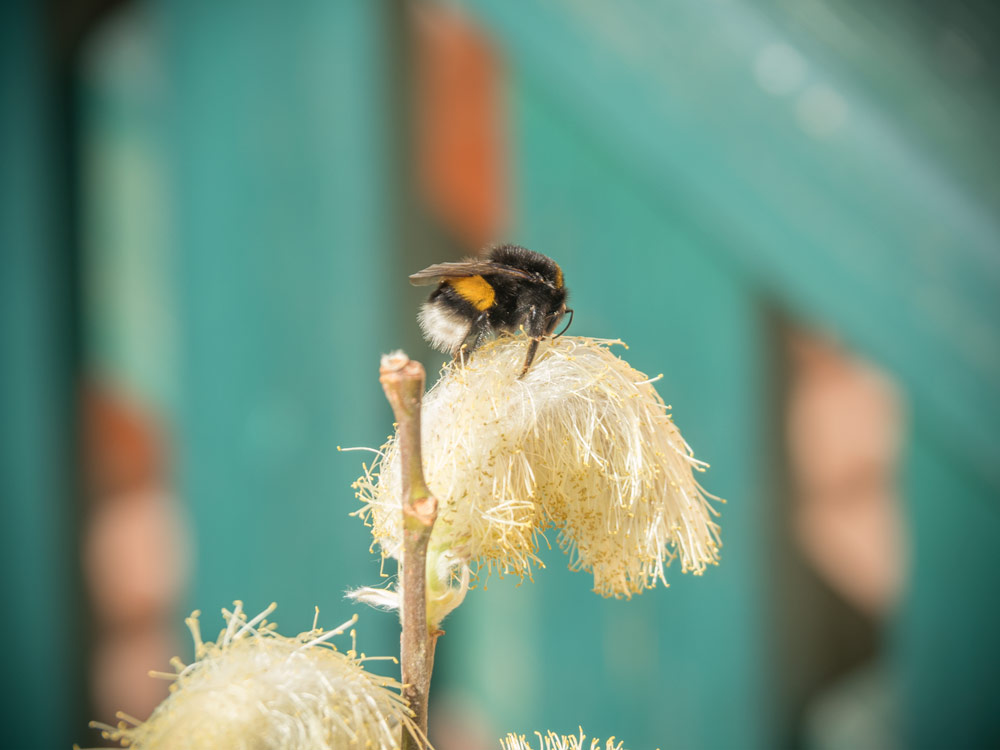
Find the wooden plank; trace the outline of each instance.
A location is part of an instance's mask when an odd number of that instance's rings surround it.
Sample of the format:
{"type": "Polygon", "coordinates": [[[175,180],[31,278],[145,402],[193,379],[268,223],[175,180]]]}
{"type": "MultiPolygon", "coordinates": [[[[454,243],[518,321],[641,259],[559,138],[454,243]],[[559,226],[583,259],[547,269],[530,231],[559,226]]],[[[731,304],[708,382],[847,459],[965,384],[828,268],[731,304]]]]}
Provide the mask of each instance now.
{"type": "Polygon", "coordinates": [[[6,645],[7,684],[0,707],[5,747],[66,747],[85,736],[82,711],[83,626],[79,609],[76,472],[73,331],[70,261],[59,227],[66,218],[59,188],[60,166],[52,156],[57,131],[52,96],[54,86],[47,65],[43,10],[37,3],[17,2],[0,5],[0,231],[0,469],[0,597],[8,611],[0,622],[0,637],[6,645]]]}
{"type": "Polygon", "coordinates": [[[754,83],[754,65],[768,49],[787,42],[775,26],[749,6],[733,3],[658,4],[581,2],[536,4],[529,14],[505,2],[474,0],[468,4],[499,39],[509,61],[561,107],[668,206],[684,211],[727,239],[717,249],[752,282],[799,318],[828,331],[901,377],[916,406],[934,424],[944,446],[994,484],[1000,483],[1000,470],[994,459],[1000,450],[1000,335],[1000,231],[996,220],[939,165],[909,145],[895,121],[904,116],[864,97],[851,80],[836,77],[804,52],[807,72],[795,96],[774,97],[754,83]]]}
{"type": "Polygon", "coordinates": [[[994,490],[941,454],[927,426],[918,423],[906,458],[905,491],[908,529],[911,535],[908,583],[901,609],[891,625],[892,644],[888,651],[893,667],[901,733],[900,746],[920,750],[942,747],[996,747],[1000,742],[1000,717],[996,710],[996,676],[1000,668],[1000,651],[995,638],[1000,629],[1000,607],[996,595],[997,571],[1000,567],[1000,547],[995,543],[1000,530],[1000,515],[994,490]]]}
{"type": "Polygon", "coordinates": [[[713,464],[704,481],[709,490],[731,499],[723,509],[723,563],[697,579],[669,569],[670,589],[650,591],[628,602],[603,600],[593,593],[591,576],[566,570],[566,558],[557,550],[542,555],[548,566],[536,574],[535,582],[514,588],[509,581],[490,581],[488,593],[474,591],[453,618],[444,649],[456,648],[463,654],[461,674],[452,675],[451,692],[474,695],[478,714],[489,716],[495,733],[549,728],[571,734],[580,723],[590,735],[620,737],[628,747],[769,747],[767,668],[762,652],[765,587],[760,465],[764,447],[758,439],[763,410],[763,321],[750,292],[705,249],[711,241],[678,211],[663,210],[593,141],[580,134],[543,91],[523,80],[514,80],[517,222],[511,237],[556,258],[564,268],[575,314],[573,334],[626,338],[631,348],[621,354],[650,375],[665,373],[658,389],[674,407],[676,420],[698,455],[713,464]],[[726,722],[717,718],[724,706],[726,722]]]}
{"type": "MultiPolygon", "coordinates": [[[[318,0],[288,7],[234,1],[161,3],[165,68],[171,87],[168,153],[173,167],[172,200],[179,338],[178,463],[183,496],[189,505],[196,536],[194,587],[189,601],[214,622],[218,608],[242,597],[253,611],[276,599],[281,630],[295,632],[311,626],[314,605],[320,605],[322,625],[343,622],[349,609],[341,597],[348,587],[380,583],[378,560],[369,554],[365,529],[347,514],[358,506],[349,485],[359,474],[363,453],[337,454],[337,445],[380,445],[392,421],[376,376],[394,298],[382,286],[391,238],[386,213],[385,41],[378,6],[365,2],[330,3],[318,0]]],[[[360,631],[370,653],[395,653],[398,643],[393,619],[369,615],[360,631]]]]}

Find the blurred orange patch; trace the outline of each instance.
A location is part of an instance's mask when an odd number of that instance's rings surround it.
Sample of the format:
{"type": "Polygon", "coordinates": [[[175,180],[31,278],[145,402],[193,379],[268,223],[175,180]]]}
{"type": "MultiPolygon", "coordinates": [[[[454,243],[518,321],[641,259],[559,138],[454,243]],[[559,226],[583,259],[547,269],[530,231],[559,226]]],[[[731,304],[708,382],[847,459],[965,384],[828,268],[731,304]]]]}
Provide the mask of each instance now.
{"type": "Polygon", "coordinates": [[[416,115],[416,148],[418,187],[429,210],[449,228],[462,243],[472,248],[478,248],[496,239],[506,220],[503,132],[505,115],[502,99],[503,77],[498,57],[485,34],[457,10],[423,3],[414,10],[416,115]]]}

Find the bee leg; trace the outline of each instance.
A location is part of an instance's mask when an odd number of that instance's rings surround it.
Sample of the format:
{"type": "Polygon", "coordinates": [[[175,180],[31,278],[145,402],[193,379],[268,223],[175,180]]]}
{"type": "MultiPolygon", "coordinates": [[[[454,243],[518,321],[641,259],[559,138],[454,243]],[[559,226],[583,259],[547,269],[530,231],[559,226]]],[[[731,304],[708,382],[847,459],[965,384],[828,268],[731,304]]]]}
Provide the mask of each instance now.
{"type": "Polygon", "coordinates": [[[481,328],[479,332],[471,346],[466,343],[469,338],[485,319],[485,314],[480,316],[471,323],[460,345],[453,350],[453,361],[458,362],[460,366],[464,367],[466,363],[466,356],[469,355],[478,347],[485,335],[485,330],[481,328]]]}
{"type": "Polygon", "coordinates": [[[526,359],[522,370],[518,378],[519,379],[523,378],[526,374],[530,367],[536,354],[540,341],[538,338],[532,338],[529,344],[526,359]]]}
{"type": "Polygon", "coordinates": [[[452,352],[453,358],[453,362],[457,362],[460,367],[464,367],[466,362],[466,351],[468,348],[466,341],[471,333],[472,331],[471,326],[465,337],[463,337],[462,343],[457,346],[452,352]]]}
{"type": "MultiPolygon", "coordinates": [[[[472,345],[471,350],[475,350],[487,340],[490,334],[490,330],[488,326],[482,326],[480,329],[472,345]]],[[[486,319],[484,315],[481,319],[482,320],[486,319]]]]}
{"type": "Polygon", "coordinates": [[[544,318],[540,313],[536,306],[532,305],[528,313],[527,320],[526,332],[531,338],[528,348],[526,359],[523,367],[518,379],[523,378],[530,367],[536,354],[540,341],[545,337],[544,322],[544,318]]]}

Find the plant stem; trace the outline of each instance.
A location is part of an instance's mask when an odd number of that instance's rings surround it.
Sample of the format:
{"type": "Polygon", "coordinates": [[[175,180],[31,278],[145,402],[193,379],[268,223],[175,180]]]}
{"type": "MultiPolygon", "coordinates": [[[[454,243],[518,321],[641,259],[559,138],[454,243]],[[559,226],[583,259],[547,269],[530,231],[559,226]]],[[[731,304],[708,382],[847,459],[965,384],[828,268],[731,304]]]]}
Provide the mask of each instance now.
{"type": "Polygon", "coordinates": [[[438,632],[431,633],[427,620],[426,603],[426,564],[428,543],[437,514],[437,502],[428,489],[423,476],[421,444],[421,402],[424,390],[425,372],[421,363],[411,360],[401,351],[382,357],[380,372],[380,381],[394,413],[397,429],[401,472],[403,525],[402,588],[401,680],[404,685],[403,694],[414,714],[414,720],[423,738],[413,737],[404,727],[401,731],[401,749],[418,750],[427,737],[428,696],[434,649],[438,632]]]}

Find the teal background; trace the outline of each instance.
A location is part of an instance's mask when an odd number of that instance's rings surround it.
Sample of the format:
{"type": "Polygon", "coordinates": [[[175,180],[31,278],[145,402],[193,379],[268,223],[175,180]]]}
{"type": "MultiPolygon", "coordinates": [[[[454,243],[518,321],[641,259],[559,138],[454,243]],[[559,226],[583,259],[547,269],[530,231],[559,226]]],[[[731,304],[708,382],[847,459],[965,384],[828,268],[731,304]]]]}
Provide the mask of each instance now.
{"type": "MultiPolygon", "coordinates": [[[[512,239],[558,258],[573,290],[574,333],[626,339],[630,363],[652,375],[695,453],[712,464],[705,486],[723,498],[723,564],[699,579],[669,571],[670,586],[628,601],[604,601],[552,551],[533,585],[493,579],[449,619],[435,673],[435,705],[462,705],[487,721],[489,736],[547,728],[623,738],[628,748],[763,748],[808,745],[789,722],[776,603],[784,596],[775,545],[782,452],[778,435],[783,364],[776,352],[777,318],[819,330],[885,369],[902,385],[909,417],[902,481],[911,558],[904,600],[880,636],[892,748],[989,747],[998,742],[1000,519],[1000,253],[996,78],[997,17],[988,3],[959,4],[965,14],[918,3],[656,2],[469,2],[462,5],[490,38],[505,66],[512,239]],[[774,43],[794,46],[806,62],[803,84],[836,92],[847,110],[839,130],[819,139],[799,126],[792,97],[769,96],[753,81],[755,56],[774,43]],[[949,30],[978,50],[978,74],[953,75],[932,62],[949,30]]],[[[0,746],[54,748],[85,741],[84,657],[87,615],[78,578],[74,387],[81,372],[100,372],[152,406],[172,434],[174,477],[193,531],[193,575],[177,620],[194,607],[211,614],[239,597],[254,611],[276,599],[283,631],[305,629],[317,604],[329,626],[351,616],[342,591],[380,580],[350,489],[364,454],[337,452],[337,445],[379,445],[392,426],[375,374],[380,353],[403,345],[435,370],[440,358],[421,347],[412,314],[421,294],[406,287],[405,275],[442,256],[412,219],[420,199],[408,192],[399,28],[408,3],[306,0],[293,3],[153,0],[124,4],[94,26],[75,67],[75,117],[67,123],[56,102],[44,13],[29,3],[6,4],[0,11],[0,551],[10,676],[3,692],[0,746]],[[52,143],[67,129],[80,154],[75,168],[52,143]]],[[[360,646],[371,654],[397,650],[393,616],[362,611],[360,646]]]]}
{"type": "MultiPolygon", "coordinates": [[[[377,445],[390,427],[376,375],[379,354],[386,346],[386,311],[376,293],[390,270],[388,236],[381,214],[388,175],[381,148],[387,123],[378,91],[386,72],[377,6],[366,2],[330,3],[300,3],[295,14],[275,3],[166,3],[153,9],[163,41],[163,70],[169,81],[169,126],[163,146],[169,156],[175,249],[173,285],[178,294],[178,456],[179,482],[189,502],[196,539],[196,568],[189,604],[210,613],[238,595],[254,611],[278,599],[282,625],[297,632],[310,626],[316,604],[332,626],[350,616],[341,598],[346,589],[378,576],[357,521],[346,516],[356,506],[349,485],[358,474],[358,454],[338,454],[337,445],[377,445]]],[[[381,618],[369,617],[361,633],[375,638],[381,618]]]]}
{"type": "Polygon", "coordinates": [[[0,596],[7,613],[0,620],[0,639],[4,645],[6,670],[0,712],[4,736],[40,747],[68,746],[71,726],[86,720],[81,703],[82,661],[80,650],[86,625],[75,567],[78,550],[74,530],[77,519],[73,440],[74,430],[72,365],[76,340],[71,310],[66,257],[60,229],[50,221],[63,196],[56,177],[57,158],[50,148],[55,110],[45,91],[51,75],[42,52],[43,22],[30,3],[13,2],[0,9],[0,254],[0,523],[0,596]]]}

